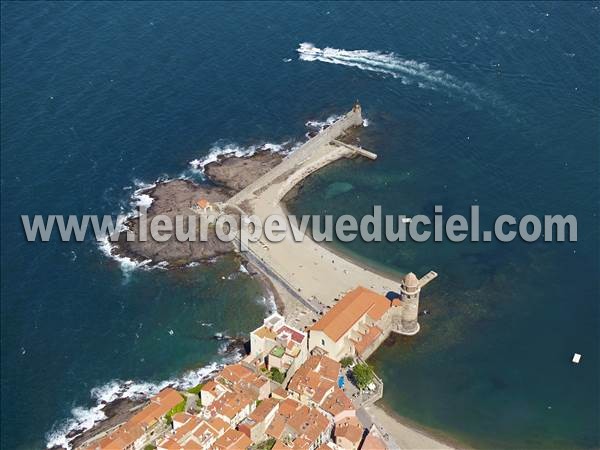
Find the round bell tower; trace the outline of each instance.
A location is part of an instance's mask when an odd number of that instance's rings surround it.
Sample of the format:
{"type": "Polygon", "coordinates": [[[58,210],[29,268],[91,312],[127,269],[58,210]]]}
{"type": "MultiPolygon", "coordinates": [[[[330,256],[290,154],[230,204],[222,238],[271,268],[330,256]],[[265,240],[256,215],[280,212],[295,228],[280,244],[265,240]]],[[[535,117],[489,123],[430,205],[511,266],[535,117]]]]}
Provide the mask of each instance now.
{"type": "Polygon", "coordinates": [[[400,287],[400,294],[402,302],[402,313],[401,318],[402,329],[401,334],[412,335],[417,334],[420,328],[418,321],[419,300],[420,292],[420,285],[418,279],[414,273],[410,272],[404,278],[400,287]]]}

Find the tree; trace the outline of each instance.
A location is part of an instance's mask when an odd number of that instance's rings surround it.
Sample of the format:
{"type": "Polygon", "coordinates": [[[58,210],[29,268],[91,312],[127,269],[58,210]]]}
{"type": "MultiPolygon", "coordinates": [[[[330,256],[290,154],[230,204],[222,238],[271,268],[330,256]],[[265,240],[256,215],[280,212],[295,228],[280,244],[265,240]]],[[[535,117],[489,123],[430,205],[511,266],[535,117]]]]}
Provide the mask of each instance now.
{"type": "Polygon", "coordinates": [[[344,368],[346,368],[353,364],[354,360],[351,356],[349,356],[342,358],[340,361],[341,366],[344,368]]]}
{"type": "Polygon", "coordinates": [[[201,383],[197,385],[186,390],[189,393],[198,395],[202,389],[205,383],[201,383]]]}
{"type": "Polygon", "coordinates": [[[270,378],[280,384],[285,380],[285,374],[282,373],[278,368],[272,367],[270,373],[270,378]]]}
{"type": "Polygon", "coordinates": [[[358,363],[354,368],[352,372],[356,383],[360,390],[364,389],[373,381],[374,377],[374,373],[372,368],[366,363],[358,363]]]}

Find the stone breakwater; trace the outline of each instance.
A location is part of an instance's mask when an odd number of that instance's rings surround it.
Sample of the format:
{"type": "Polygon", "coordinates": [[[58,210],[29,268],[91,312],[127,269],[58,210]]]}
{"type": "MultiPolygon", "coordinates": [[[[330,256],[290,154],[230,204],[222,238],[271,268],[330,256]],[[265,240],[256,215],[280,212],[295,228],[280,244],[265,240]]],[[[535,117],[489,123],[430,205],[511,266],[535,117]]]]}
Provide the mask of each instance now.
{"type": "MultiPolygon", "coordinates": [[[[212,204],[223,205],[222,212],[237,215],[242,211],[252,214],[251,199],[261,191],[265,191],[271,183],[279,187],[274,201],[278,202],[295,186],[312,173],[324,166],[342,157],[352,157],[358,154],[357,149],[334,140],[344,137],[347,131],[360,126],[363,122],[359,106],[347,114],[328,124],[306,142],[290,153],[272,151],[266,146],[244,156],[224,155],[202,167],[207,182],[200,184],[184,179],[162,181],[142,191],[137,191],[137,196],[143,196],[149,205],[146,218],[149,224],[158,215],[168,216],[174,224],[176,215],[186,217],[193,214],[192,206],[200,199],[205,199],[212,204]],[[318,158],[313,158],[314,154],[319,154],[318,158]]],[[[126,221],[117,241],[110,251],[112,255],[149,266],[157,265],[168,268],[182,267],[192,263],[202,262],[234,252],[236,247],[231,243],[218,240],[215,227],[209,227],[206,241],[185,242],[172,238],[162,242],[157,241],[148,232],[146,240],[139,240],[141,226],[139,217],[133,216],[126,221]],[[127,241],[127,232],[133,233],[135,239],[127,241]]]]}
{"type": "MultiPolygon", "coordinates": [[[[331,305],[345,293],[360,285],[381,293],[396,290],[401,281],[383,276],[340,254],[337,254],[307,237],[301,241],[294,240],[293,236],[285,235],[281,242],[266,242],[262,240],[248,243],[248,256],[268,274],[276,277],[280,284],[288,290],[301,297],[309,310],[322,311],[331,305]]],[[[360,106],[356,105],[352,110],[296,150],[270,171],[228,200],[228,204],[235,204],[247,213],[257,215],[263,223],[272,215],[285,215],[285,209],[281,202],[282,198],[296,185],[312,173],[338,159],[359,156],[366,156],[370,159],[375,159],[376,155],[354,146],[338,141],[349,130],[362,125],[363,121],[360,106]]]]}

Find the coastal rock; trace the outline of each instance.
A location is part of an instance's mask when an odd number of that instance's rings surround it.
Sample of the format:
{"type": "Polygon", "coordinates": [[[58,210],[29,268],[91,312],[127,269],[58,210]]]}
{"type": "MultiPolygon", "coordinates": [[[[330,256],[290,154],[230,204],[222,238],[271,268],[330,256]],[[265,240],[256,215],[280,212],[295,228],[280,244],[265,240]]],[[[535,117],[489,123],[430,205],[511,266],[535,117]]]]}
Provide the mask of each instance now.
{"type": "Polygon", "coordinates": [[[206,165],[204,169],[207,177],[216,184],[224,187],[234,192],[239,192],[254,181],[262,176],[281,162],[285,155],[279,152],[273,152],[266,150],[262,150],[257,152],[251,156],[239,157],[221,157],[216,162],[212,162],[206,165]]]}
{"type": "Polygon", "coordinates": [[[218,333],[212,338],[218,341],[224,341],[224,344],[220,351],[220,354],[225,355],[233,355],[237,353],[244,355],[247,353],[247,346],[249,343],[247,337],[241,336],[228,336],[218,333]]]}
{"type": "MultiPolygon", "coordinates": [[[[68,434],[66,438],[72,439],[69,443],[72,448],[77,448],[92,438],[128,420],[137,409],[148,401],[145,399],[120,398],[106,404],[102,410],[106,416],[106,419],[99,421],[91,428],[85,431],[79,430],[75,430],[68,434]]],[[[64,447],[54,447],[52,450],[62,449],[64,447]]]]}
{"type": "MultiPolygon", "coordinates": [[[[266,173],[283,160],[284,154],[266,150],[259,150],[251,156],[223,156],[205,166],[205,173],[211,183],[200,185],[188,180],[179,179],[160,182],[154,187],[140,193],[153,200],[147,214],[148,224],[157,215],[167,215],[175,224],[175,216],[193,216],[191,205],[203,197],[211,203],[225,202],[229,198],[266,173]]],[[[217,238],[214,227],[209,227],[207,241],[181,242],[174,238],[161,242],[154,240],[148,232],[146,241],[140,241],[140,218],[131,218],[125,224],[126,229],[134,234],[135,240],[127,242],[127,230],[122,231],[111,253],[140,262],[150,260],[154,264],[165,262],[171,267],[181,267],[193,262],[204,261],[233,252],[234,248],[232,243],[223,242],[217,238]]],[[[236,212],[227,210],[227,214],[236,212]]],[[[183,230],[188,229],[186,223],[183,230]]]]}
{"type": "MultiPolygon", "coordinates": [[[[164,242],[154,240],[148,230],[147,241],[140,241],[140,218],[132,218],[124,224],[137,238],[133,241],[128,242],[126,230],[121,232],[114,248],[113,253],[121,256],[125,256],[140,262],[150,260],[154,263],[165,261],[172,267],[179,267],[194,261],[202,261],[233,252],[233,245],[219,240],[213,227],[209,227],[206,242],[180,242],[173,237],[164,242]]],[[[153,199],[147,215],[148,223],[158,215],[167,215],[175,225],[175,216],[179,215],[187,217],[194,215],[190,205],[202,197],[212,203],[225,201],[230,196],[230,192],[221,187],[199,185],[188,180],[174,180],[160,183],[143,193],[153,199]]],[[[188,228],[186,223],[184,230],[188,228]]]]}

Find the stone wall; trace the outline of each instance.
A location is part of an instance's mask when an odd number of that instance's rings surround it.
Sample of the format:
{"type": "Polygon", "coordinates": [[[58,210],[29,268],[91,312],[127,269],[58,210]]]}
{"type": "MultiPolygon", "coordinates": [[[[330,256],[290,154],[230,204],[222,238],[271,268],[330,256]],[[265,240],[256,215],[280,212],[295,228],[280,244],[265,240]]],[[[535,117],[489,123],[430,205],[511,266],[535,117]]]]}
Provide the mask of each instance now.
{"type": "Polygon", "coordinates": [[[329,164],[343,157],[347,157],[353,154],[353,151],[346,148],[336,148],[335,150],[311,164],[303,166],[303,168],[294,172],[286,181],[277,193],[277,201],[281,200],[295,185],[307,177],[312,173],[329,164]]]}

